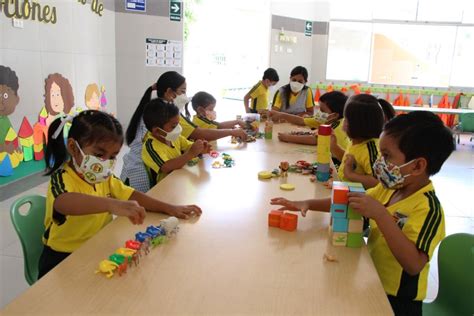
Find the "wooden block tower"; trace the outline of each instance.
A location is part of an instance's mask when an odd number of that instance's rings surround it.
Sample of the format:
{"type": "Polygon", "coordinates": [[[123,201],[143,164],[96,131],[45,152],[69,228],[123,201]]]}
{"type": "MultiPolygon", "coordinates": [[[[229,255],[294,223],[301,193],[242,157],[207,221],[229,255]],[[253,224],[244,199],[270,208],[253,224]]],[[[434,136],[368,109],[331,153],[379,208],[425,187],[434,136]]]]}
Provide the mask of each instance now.
{"type": "Polygon", "coordinates": [[[316,176],[317,180],[321,182],[325,182],[329,180],[330,176],[330,162],[331,158],[330,147],[330,140],[332,129],[330,125],[320,125],[318,129],[317,144],[317,169],[316,176]]]}
{"type": "Polygon", "coordinates": [[[348,193],[353,192],[366,193],[361,183],[342,182],[334,181],[333,184],[331,198],[331,220],[330,233],[333,246],[345,246],[354,248],[363,246],[363,220],[362,216],[353,210],[348,204],[348,193]]]}

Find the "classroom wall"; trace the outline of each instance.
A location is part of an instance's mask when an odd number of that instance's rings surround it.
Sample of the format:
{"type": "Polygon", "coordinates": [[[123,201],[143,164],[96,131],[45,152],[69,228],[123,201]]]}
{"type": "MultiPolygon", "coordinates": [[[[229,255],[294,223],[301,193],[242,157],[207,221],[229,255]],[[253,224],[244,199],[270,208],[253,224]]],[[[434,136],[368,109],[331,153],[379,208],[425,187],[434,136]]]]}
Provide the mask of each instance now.
{"type": "Polygon", "coordinates": [[[84,94],[86,86],[90,83],[96,83],[105,86],[108,103],[108,109],[112,112],[117,112],[116,106],[115,37],[115,2],[111,0],[102,1],[106,7],[101,17],[90,10],[90,1],[84,5],[75,1],[51,0],[39,2],[43,5],[56,6],[57,24],[48,24],[30,20],[22,20],[24,28],[13,28],[11,20],[0,11],[0,64],[9,67],[16,72],[19,82],[19,90],[20,102],[13,114],[9,116],[13,128],[17,131],[25,115],[32,125],[38,120],[38,115],[44,104],[44,93],[45,78],[51,73],[59,73],[69,80],[73,90],[76,106],[84,107],[84,94]]]}
{"type": "Polygon", "coordinates": [[[145,42],[146,38],[151,38],[183,41],[183,21],[178,22],[170,21],[169,14],[169,1],[147,1],[147,13],[137,13],[124,10],[124,1],[116,1],[116,31],[115,35],[116,69],[117,79],[116,83],[117,97],[117,106],[118,118],[125,127],[126,127],[145,90],[164,72],[172,70],[182,73],[182,67],[176,68],[154,67],[147,67],[145,60],[145,42]]]}

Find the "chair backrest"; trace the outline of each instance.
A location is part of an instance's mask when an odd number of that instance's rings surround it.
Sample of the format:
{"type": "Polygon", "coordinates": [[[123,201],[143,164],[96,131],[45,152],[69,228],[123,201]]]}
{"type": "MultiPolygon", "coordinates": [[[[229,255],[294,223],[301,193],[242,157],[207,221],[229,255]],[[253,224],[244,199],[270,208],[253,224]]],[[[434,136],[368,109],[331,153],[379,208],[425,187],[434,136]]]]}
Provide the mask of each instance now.
{"type": "Polygon", "coordinates": [[[474,235],[463,233],[447,236],[441,243],[439,248],[438,257],[439,285],[439,292],[435,302],[450,310],[455,315],[472,315],[474,312],[474,302],[473,298],[474,288],[474,235]]]}
{"type": "Polygon", "coordinates": [[[461,131],[464,132],[474,132],[474,113],[464,113],[466,114],[461,114],[460,117],[461,131]]]}
{"type": "Polygon", "coordinates": [[[31,285],[37,281],[38,275],[38,262],[43,249],[42,237],[44,233],[44,221],[46,205],[46,199],[44,196],[36,195],[29,195],[21,198],[14,202],[10,210],[10,214],[13,225],[19,237],[22,246],[24,258],[24,271],[26,281],[31,285]],[[24,213],[22,206],[28,204],[29,204],[24,213]]]}

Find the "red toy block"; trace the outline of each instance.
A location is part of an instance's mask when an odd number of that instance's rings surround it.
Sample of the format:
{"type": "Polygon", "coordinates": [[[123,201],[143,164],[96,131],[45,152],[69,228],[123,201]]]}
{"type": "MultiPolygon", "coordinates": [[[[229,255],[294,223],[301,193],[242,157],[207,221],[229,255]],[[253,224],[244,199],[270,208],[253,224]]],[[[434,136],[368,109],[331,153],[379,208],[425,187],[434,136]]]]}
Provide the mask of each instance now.
{"type": "Polygon", "coordinates": [[[268,225],[271,227],[280,227],[280,223],[282,215],[283,215],[283,211],[277,210],[273,210],[269,212],[268,217],[268,225]]]}
{"type": "Polygon", "coordinates": [[[292,231],[296,230],[297,226],[298,219],[298,215],[289,213],[285,213],[281,216],[280,227],[282,229],[288,231],[292,231]]]}
{"type": "Polygon", "coordinates": [[[333,187],[333,201],[331,201],[335,204],[347,204],[348,202],[348,198],[349,188],[347,187],[333,187]]]}

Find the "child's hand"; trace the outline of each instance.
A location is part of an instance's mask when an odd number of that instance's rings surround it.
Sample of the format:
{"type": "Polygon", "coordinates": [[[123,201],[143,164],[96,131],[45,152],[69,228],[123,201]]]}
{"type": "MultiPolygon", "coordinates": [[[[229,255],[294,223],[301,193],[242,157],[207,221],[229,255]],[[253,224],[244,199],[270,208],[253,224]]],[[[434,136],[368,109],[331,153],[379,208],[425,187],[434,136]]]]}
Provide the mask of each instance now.
{"type": "Polygon", "coordinates": [[[131,222],[136,225],[138,224],[142,224],[146,215],[145,208],[139,205],[137,201],[131,200],[124,201],[120,200],[114,200],[115,202],[111,209],[111,213],[118,216],[124,216],[128,217],[131,222]]]}
{"type": "Polygon", "coordinates": [[[231,135],[232,136],[237,137],[243,140],[244,142],[247,138],[247,133],[242,129],[239,128],[237,129],[232,130],[231,135]]]}
{"type": "Polygon", "coordinates": [[[206,154],[210,153],[211,149],[212,151],[212,146],[208,141],[204,140],[203,141],[204,149],[202,153],[202,154],[206,154]]]}
{"type": "Polygon", "coordinates": [[[200,216],[202,213],[202,209],[195,205],[183,205],[181,206],[174,206],[174,208],[169,212],[168,213],[169,215],[174,216],[178,218],[187,219],[191,216],[200,216]]]}
{"type": "Polygon", "coordinates": [[[201,140],[199,139],[194,142],[189,150],[190,154],[194,157],[195,157],[204,152],[205,146],[204,142],[201,140]]]}
{"type": "Polygon", "coordinates": [[[377,220],[378,217],[388,214],[386,208],[381,203],[370,196],[365,194],[352,192],[348,194],[349,198],[349,204],[355,211],[363,216],[377,220]]]}
{"type": "Polygon", "coordinates": [[[235,125],[239,125],[241,128],[245,128],[246,126],[245,122],[242,120],[237,120],[237,124],[235,125]]]}
{"type": "Polygon", "coordinates": [[[270,118],[274,121],[279,121],[281,117],[281,112],[272,110],[271,110],[269,111],[268,112],[268,118],[270,118]]]}
{"type": "Polygon", "coordinates": [[[282,142],[290,142],[291,135],[288,133],[278,133],[278,139],[282,142]]]}
{"type": "Polygon", "coordinates": [[[286,210],[298,212],[301,212],[302,216],[305,217],[307,212],[309,208],[308,204],[304,201],[290,201],[282,197],[272,198],[270,204],[273,205],[279,205],[283,206],[279,209],[282,210],[286,210]]]}
{"type": "Polygon", "coordinates": [[[350,154],[347,154],[345,159],[344,168],[344,176],[349,179],[351,179],[353,174],[355,173],[354,170],[356,167],[356,162],[354,156],[350,154]]]}

